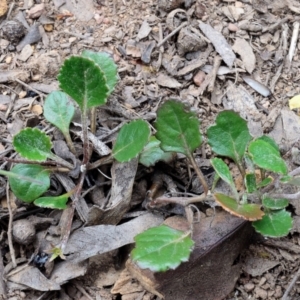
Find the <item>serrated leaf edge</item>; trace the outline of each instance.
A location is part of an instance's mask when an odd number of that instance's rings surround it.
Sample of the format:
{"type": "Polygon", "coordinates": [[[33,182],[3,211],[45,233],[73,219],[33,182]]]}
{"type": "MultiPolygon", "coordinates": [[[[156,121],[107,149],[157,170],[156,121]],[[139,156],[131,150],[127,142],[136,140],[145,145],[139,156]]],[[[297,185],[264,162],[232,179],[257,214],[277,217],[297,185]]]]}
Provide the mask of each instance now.
{"type": "MultiPolygon", "coordinates": [[[[36,128],[32,128],[28,127],[29,128],[25,128],[20,131],[13,137],[13,141],[12,143],[15,150],[18,154],[24,158],[29,159],[27,160],[32,160],[40,162],[42,162],[46,160],[36,159],[32,159],[30,158],[26,155],[22,155],[19,147],[14,145],[14,140],[17,134],[21,133],[19,132],[31,131],[35,131],[41,133],[45,134],[44,135],[48,140],[51,147],[52,149],[52,143],[50,137],[40,130],[36,128]]],[[[51,157],[51,153],[50,153],[42,152],[46,154],[48,159],[50,155],[51,157]]]]}
{"type": "Polygon", "coordinates": [[[64,90],[61,86],[61,84],[59,78],[61,75],[62,70],[66,67],[65,62],[70,60],[74,58],[77,58],[86,59],[90,61],[98,68],[100,72],[103,76],[105,78],[105,82],[104,84],[107,90],[106,95],[105,93],[105,98],[104,103],[99,105],[95,105],[89,108],[95,107],[103,105],[107,102],[109,94],[109,90],[110,90],[107,84],[107,80],[105,75],[104,73],[98,65],[91,59],[90,58],[77,55],[73,55],[65,60],[59,71],[57,78],[59,83],[59,88],[64,92],[80,107],[80,106],[75,99],[74,99],[67,93],[64,90]]]}

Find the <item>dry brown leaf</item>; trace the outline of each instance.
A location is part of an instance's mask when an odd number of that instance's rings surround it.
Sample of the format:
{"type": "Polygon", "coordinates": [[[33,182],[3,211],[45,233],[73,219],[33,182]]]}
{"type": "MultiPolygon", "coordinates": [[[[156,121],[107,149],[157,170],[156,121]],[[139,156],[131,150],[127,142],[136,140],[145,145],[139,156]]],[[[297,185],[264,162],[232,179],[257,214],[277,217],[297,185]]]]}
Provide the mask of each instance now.
{"type": "Polygon", "coordinates": [[[6,14],[6,13],[8,9],[7,1],[5,0],[0,0],[0,17],[6,14]]]}
{"type": "Polygon", "coordinates": [[[251,47],[247,41],[241,38],[236,38],[236,40],[233,46],[232,47],[233,51],[240,55],[243,62],[247,71],[248,71],[251,75],[256,65],[256,60],[255,56],[251,47]]]}

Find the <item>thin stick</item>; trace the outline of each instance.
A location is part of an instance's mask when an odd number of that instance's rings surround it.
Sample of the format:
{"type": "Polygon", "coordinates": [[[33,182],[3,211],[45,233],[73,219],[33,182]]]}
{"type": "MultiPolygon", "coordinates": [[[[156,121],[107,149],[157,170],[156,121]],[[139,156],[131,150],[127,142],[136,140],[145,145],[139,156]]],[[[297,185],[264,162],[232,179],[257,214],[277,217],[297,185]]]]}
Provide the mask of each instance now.
{"type": "Polygon", "coordinates": [[[222,59],[221,57],[217,55],[214,59],[213,68],[209,76],[210,76],[211,81],[209,82],[207,90],[210,92],[212,92],[214,89],[215,82],[218,70],[220,66],[222,59]]]}
{"type": "Polygon", "coordinates": [[[289,285],[284,294],[282,298],[282,300],[288,300],[288,295],[296,283],[296,282],[300,275],[300,267],[297,272],[294,276],[292,280],[289,284],[289,285]]]}
{"type": "Polygon", "coordinates": [[[13,248],[12,233],[13,215],[11,204],[9,189],[9,184],[7,183],[6,187],[6,191],[7,203],[9,214],[9,219],[7,235],[8,235],[8,242],[11,256],[13,267],[16,268],[17,266],[15,255],[14,246],[13,248]]]}
{"type": "Polygon", "coordinates": [[[157,48],[159,48],[168,40],[184,27],[189,24],[188,23],[187,21],[185,22],[184,22],[179,26],[175,29],[169,34],[159,43],[157,44],[157,48]]]}
{"type": "Polygon", "coordinates": [[[16,78],[13,80],[24,86],[28,89],[33,91],[38,94],[41,98],[45,97],[45,94],[39,91],[27,84],[17,78],[16,78]]]}
{"type": "Polygon", "coordinates": [[[298,38],[300,22],[296,22],[292,25],[294,25],[293,32],[290,45],[288,56],[288,60],[290,64],[294,56],[295,51],[298,38]]]}

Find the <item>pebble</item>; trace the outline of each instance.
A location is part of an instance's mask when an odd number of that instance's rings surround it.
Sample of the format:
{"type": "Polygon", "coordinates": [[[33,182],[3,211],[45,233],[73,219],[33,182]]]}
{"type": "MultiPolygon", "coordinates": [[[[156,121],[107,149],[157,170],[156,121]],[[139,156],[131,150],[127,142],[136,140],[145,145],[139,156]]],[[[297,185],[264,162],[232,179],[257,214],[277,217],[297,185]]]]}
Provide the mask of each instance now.
{"type": "Polygon", "coordinates": [[[5,59],[6,64],[10,64],[12,60],[12,56],[7,56],[5,59]]]}
{"type": "Polygon", "coordinates": [[[18,59],[24,62],[26,62],[28,59],[33,53],[33,47],[30,46],[32,45],[27,44],[22,50],[18,57],[18,59]]]}
{"type": "Polygon", "coordinates": [[[256,287],[254,292],[255,292],[256,297],[262,299],[268,299],[268,295],[267,291],[259,287],[256,287]]]}
{"type": "Polygon", "coordinates": [[[257,285],[261,286],[265,284],[264,283],[268,280],[264,277],[263,276],[260,280],[259,284],[257,285]]]}
{"type": "Polygon", "coordinates": [[[281,286],[276,286],[275,288],[275,292],[274,296],[276,299],[280,299],[283,295],[283,294],[281,286]]]}
{"type": "Polygon", "coordinates": [[[26,98],[25,97],[27,93],[26,91],[21,91],[18,96],[19,96],[20,99],[26,98]]]}
{"type": "Polygon", "coordinates": [[[2,26],[2,30],[3,34],[7,39],[9,41],[15,44],[18,43],[25,34],[26,30],[25,26],[18,21],[14,20],[9,20],[11,21],[5,21],[2,26]]]}
{"type": "Polygon", "coordinates": [[[255,287],[256,286],[252,283],[248,283],[244,285],[244,288],[246,292],[248,292],[252,291],[255,287]]]}
{"type": "Polygon", "coordinates": [[[206,76],[205,71],[204,73],[201,69],[200,72],[199,70],[193,78],[193,82],[194,80],[195,85],[200,86],[201,86],[201,85],[205,79],[206,76]]]}
{"type": "Polygon", "coordinates": [[[232,32],[236,32],[240,29],[239,28],[236,24],[230,23],[229,22],[228,29],[228,30],[232,32]]]}

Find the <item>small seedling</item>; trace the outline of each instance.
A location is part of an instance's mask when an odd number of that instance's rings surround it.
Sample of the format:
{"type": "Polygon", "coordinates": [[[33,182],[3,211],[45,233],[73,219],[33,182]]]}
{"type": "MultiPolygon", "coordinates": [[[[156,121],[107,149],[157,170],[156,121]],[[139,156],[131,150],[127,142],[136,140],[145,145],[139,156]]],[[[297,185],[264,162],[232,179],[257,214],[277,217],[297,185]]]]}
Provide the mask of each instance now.
{"type": "Polygon", "coordinates": [[[207,131],[208,142],[217,155],[229,157],[237,164],[244,181],[244,189],[238,193],[228,166],[221,158],[213,158],[211,162],[218,176],[230,186],[232,194],[228,195],[220,193],[215,193],[214,196],[217,203],[227,211],[234,215],[245,219],[251,221],[256,231],[267,237],[279,237],[286,236],[292,227],[292,219],[291,215],[285,208],[288,204],[287,199],[278,199],[264,192],[263,188],[273,182],[273,179],[266,177],[264,172],[269,172],[278,176],[287,174],[288,170],[286,164],[280,155],[280,151],[274,140],[267,136],[263,136],[255,139],[251,137],[245,120],[241,118],[238,114],[232,111],[223,111],[217,117],[216,124],[210,127],[207,131]],[[251,203],[249,199],[253,199],[252,194],[258,201],[258,203],[251,203]],[[256,174],[259,174],[258,179],[256,174]]]}
{"type": "MultiPolygon", "coordinates": [[[[21,160],[14,166],[10,172],[0,170],[1,174],[9,177],[10,188],[18,199],[42,207],[58,209],[63,209],[67,207],[68,198],[72,196],[73,203],[78,200],[82,193],[82,187],[87,171],[93,168],[90,159],[93,152],[91,144],[88,139],[88,122],[89,114],[92,110],[91,129],[95,128],[95,108],[105,104],[109,95],[113,92],[118,79],[117,74],[117,67],[111,57],[106,53],[97,53],[89,51],[84,51],[81,56],[73,56],[66,60],[59,71],[58,80],[62,91],[55,91],[49,94],[45,101],[44,110],[44,116],[46,120],[58,128],[63,134],[71,152],[76,156],[77,155],[70,132],[70,125],[75,112],[75,104],[79,107],[81,113],[82,131],[82,140],[83,157],[81,163],[81,173],[77,184],[74,189],[58,196],[43,196],[50,186],[50,177],[53,172],[69,172],[76,167],[52,152],[52,143],[50,138],[47,134],[36,128],[25,128],[13,137],[13,145],[17,153],[28,161],[21,160]]],[[[119,133],[111,154],[106,160],[116,159],[122,163],[138,156],[150,139],[150,129],[148,123],[142,120],[135,120],[123,126],[119,133]]],[[[61,245],[56,247],[55,255],[62,253],[66,245],[70,231],[72,222],[69,222],[69,227],[63,237],[61,245]]],[[[69,219],[72,220],[74,211],[74,205],[72,205],[73,211],[69,219]]],[[[99,165],[97,161],[94,166],[99,165]]]]}
{"type": "MultiPolygon", "coordinates": [[[[256,231],[267,237],[279,237],[286,236],[292,228],[292,220],[291,213],[285,210],[289,203],[285,197],[273,196],[275,189],[274,181],[281,177],[280,182],[287,184],[292,184],[300,186],[300,177],[286,176],[288,171],[286,164],[281,157],[278,147],[274,141],[266,135],[255,139],[251,136],[246,121],[233,111],[223,111],[217,116],[216,123],[207,130],[207,141],[216,155],[230,158],[237,166],[243,178],[244,188],[238,191],[229,168],[223,159],[216,157],[211,159],[211,164],[215,170],[216,180],[221,179],[229,185],[231,190],[230,194],[215,193],[214,198],[221,207],[235,216],[251,221],[256,231]],[[273,192],[267,193],[263,191],[266,186],[273,192]],[[257,199],[254,204],[251,199],[257,199]]],[[[163,271],[178,266],[182,261],[186,261],[193,248],[189,235],[192,235],[192,230],[188,232],[181,232],[181,236],[171,230],[167,239],[159,238],[165,229],[164,225],[153,229],[149,229],[136,237],[136,247],[131,254],[133,260],[142,268],[148,268],[155,272],[163,271]],[[173,248],[177,249],[177,242],[182,246],[186,248],[177,252],[170,252],[166,255],[163,250],[167,249],[172,239],[176,241],[173,248]],[[147,244],[149,241],[152,247],[147,244]]],[[[156,138],[161,142],[160,147],[165,151],[173,151],[185,154],[199,176],[197,168],[194,163],[193,152],[200,145],[202,140],[199,131],[199,124],[195,115],[184,108],[183,104],[172,100],[165,103],[159,110],[155,126],[157,130],[156,138]]],[[[205,191],[203,195],[188,198],[182,197],[168,197],[164,196],[153,200],[153,204],[172,203],[178,203],[184,205],[194,202],[201,201],[205,198],[207,189],[201,173],[199,177],[205,191]]]]}

